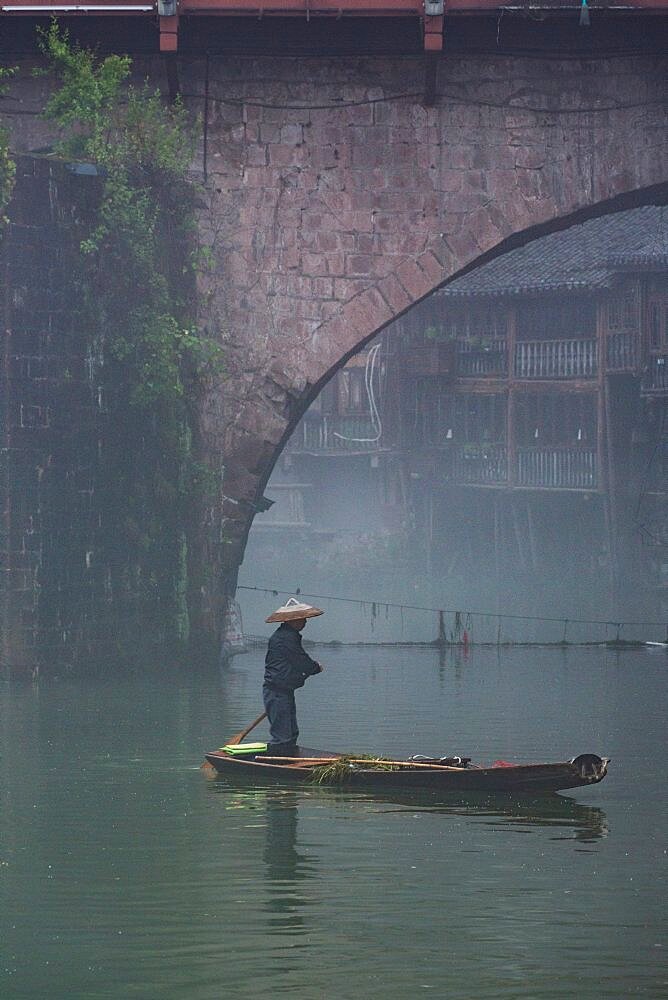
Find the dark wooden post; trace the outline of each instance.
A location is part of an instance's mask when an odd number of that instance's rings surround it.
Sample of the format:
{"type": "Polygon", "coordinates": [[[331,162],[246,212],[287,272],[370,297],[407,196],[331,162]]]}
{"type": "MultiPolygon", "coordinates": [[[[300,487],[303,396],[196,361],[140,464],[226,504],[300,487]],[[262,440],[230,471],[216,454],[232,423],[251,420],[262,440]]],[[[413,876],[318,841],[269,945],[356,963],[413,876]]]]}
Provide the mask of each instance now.
{"type": "Polygon", "coordinates": [[[0,655],[2,659],[0,666],[5,677],[9,680],[11,665],[11,635],[13,630],[12,613],[12,521],[11,476],[12,453],[11,354],[10,300],[6,236],[0,247],[0,273],[2,277],[2,333],[3,337],[1,421],[3,428],[0,486],[0,509],[2,513],[2,540],[0,544],[0,655]]]}
{"type": "Polygon", "coordinates": [[[507,481],[509,486],[517,485],[517,451],[515,425],[515,348],[517,337],[517,307],[513,305],[508,308],[507,351],[508,386],[507,405],[507,481]]]}

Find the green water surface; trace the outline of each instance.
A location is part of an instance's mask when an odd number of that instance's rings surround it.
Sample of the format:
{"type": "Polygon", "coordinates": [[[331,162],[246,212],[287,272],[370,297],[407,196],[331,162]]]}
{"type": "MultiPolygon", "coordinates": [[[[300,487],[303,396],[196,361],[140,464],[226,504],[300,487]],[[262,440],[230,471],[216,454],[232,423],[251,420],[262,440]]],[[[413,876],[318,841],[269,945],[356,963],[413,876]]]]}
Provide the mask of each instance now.
{"type": "Polygon", "coordinates": [[[342,649],[318,652],[327,669],[297,694],[303,744],[358,752],[463,754],[478,762],[559,760],[590,751],[612,757],[609,777],[597,786],[542,800],[387,798],[316,786],[256,788],[205,779],[199,768],[204,751],[218,746],[260,712],[261,651],[236,658],[231,669],[128,676],[4,685],[0,691],[1,782],[0,859],[0,996],[5,1000],[126,1000],[208,1000],[289,996],[294,1000],[433,997],[549,1000],[668,996],[666,877],[668,813],[665,732],[668,657],[663,651],[545,650],[474,650],[467,661],[426,650],[342,649]]]}

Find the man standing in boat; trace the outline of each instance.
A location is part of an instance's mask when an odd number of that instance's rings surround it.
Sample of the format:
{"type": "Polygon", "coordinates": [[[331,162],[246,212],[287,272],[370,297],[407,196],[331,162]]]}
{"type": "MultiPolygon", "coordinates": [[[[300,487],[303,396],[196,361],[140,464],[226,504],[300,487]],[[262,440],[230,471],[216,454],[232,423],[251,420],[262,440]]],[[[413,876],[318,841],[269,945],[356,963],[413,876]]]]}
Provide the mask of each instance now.
{"type": "Polygon", "coordinates": [[[321,610],[291,598],[266,619],[267,623],[281,623],[269,640],[265,663],[263,694],[264,704],[270,726],[270,742],[267,749],[270,754],[285,756],[296,755],[299,731],[296,717],[295,690],[303,686],[307,677],[323,672],[323,667],[304,651],[300,634],[309,618],[324,614],[321,610]]]}

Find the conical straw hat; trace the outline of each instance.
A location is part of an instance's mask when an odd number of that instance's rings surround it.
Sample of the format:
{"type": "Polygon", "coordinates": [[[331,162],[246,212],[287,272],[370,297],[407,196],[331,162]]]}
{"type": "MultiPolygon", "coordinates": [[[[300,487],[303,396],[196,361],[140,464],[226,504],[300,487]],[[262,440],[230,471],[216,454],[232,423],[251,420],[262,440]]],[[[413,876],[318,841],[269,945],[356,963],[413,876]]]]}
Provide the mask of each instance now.
{"type": "Polygon", "coordinates": [[[299,602],[296,598],[290,598],[285,605],[279,608],[266,619],[266,623],[283,622],[314,617],[324,614],[322,610],[307,604],[299,602]]]}

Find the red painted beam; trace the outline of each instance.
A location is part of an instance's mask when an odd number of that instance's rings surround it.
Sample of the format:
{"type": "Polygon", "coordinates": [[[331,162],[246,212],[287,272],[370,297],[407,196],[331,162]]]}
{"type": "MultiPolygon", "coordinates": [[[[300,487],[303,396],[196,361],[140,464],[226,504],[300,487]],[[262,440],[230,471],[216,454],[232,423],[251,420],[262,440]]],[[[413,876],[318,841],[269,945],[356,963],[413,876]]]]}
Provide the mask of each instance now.
{"type": "MultiPolygon", "coordinates": [[[[266,0],[180,0],[179,9],[181,14],[242,14],[246,13],[283,14],[308,14],[312,16],[343,13],[349,15],[369,15],[380,14],[388,16],[424,15],[424,0],[266,0]]],[[[523,3],[519,0],[511,0],[505,3],[500,0],[444,0],[445,14],[483,14],[498,11],[528,13],[532,10],[546,12],[580,9],[581,0],[548,0],[542,3],[523,3]]],[[[592,11],[668,10],[668,0],[631,0],[620,2],[608,2],[590,4],[592,11]]]]}
{"type": "Polygon", "coordinates": [[[285,15],[297,14],[314,16],[319,15],[337,15],[341,13],[356,15],[422,16],[425,7],[420,0],[265,0],[187,0],[182,0],[180,9],[182,13],[197,14],[236,14],[259,13],[285,15]]]}

